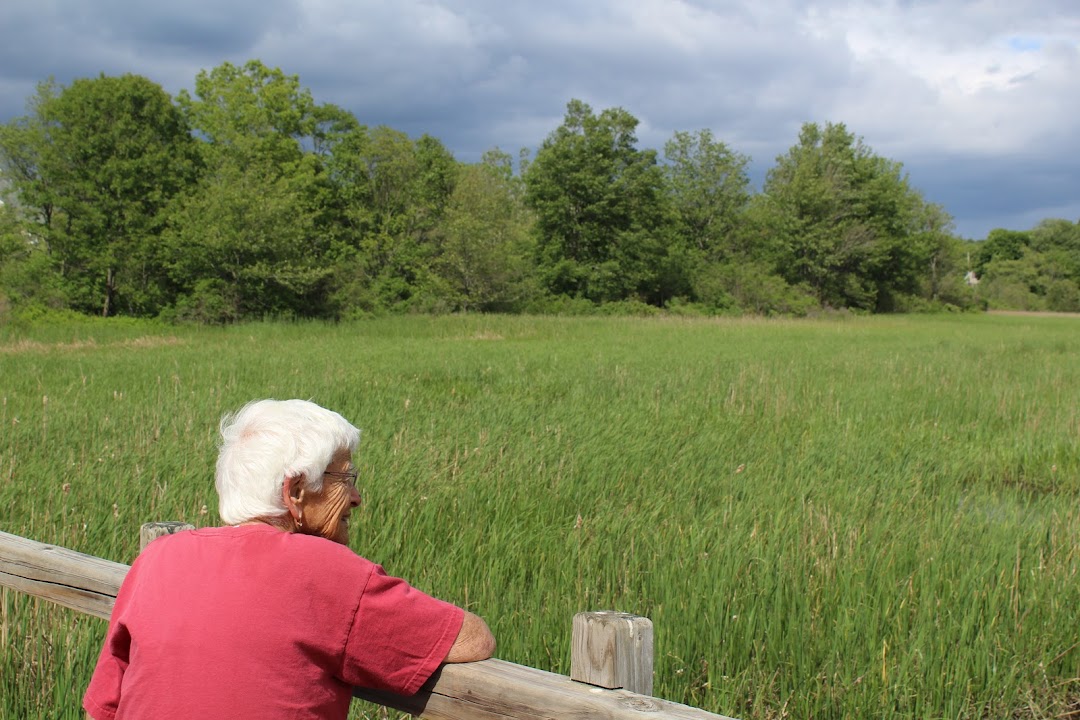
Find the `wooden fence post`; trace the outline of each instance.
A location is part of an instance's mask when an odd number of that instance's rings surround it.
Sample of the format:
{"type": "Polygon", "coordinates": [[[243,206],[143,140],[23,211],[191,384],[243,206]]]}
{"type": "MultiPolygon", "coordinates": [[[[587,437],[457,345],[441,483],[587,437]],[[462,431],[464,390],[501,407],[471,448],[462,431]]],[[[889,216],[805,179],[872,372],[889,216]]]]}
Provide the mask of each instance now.
{"type": "Polygon", "coordinates": [[[140,530],[140,553],[151,542],[159,537],[186,530],[192,530],[196,528],[192,525],[187,523],[174,521],[168,521],[166,522],[154,522],[142,524],[140,530]]]}
{"type": "Polygon", "coordinates": [[[573,619],[571,666],[570,678],[574,680],[610,689],[621,688],[643,695],[652,695],[653,677],[653,624],[648,618],[620,612],[601,611],[577,613],[573,619]]]}

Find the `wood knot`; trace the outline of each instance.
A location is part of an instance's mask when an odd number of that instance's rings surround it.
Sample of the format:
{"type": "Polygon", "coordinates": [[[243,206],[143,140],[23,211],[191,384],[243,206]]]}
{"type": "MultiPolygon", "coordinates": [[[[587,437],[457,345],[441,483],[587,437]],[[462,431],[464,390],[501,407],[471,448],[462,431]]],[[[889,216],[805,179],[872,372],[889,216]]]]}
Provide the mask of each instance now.
{"type": "Polygon", "coordinates": [[[663,709],[661,705],[653,699],[643,696],[636,696],[634,697],[628,697],[620,699],[620,704],[632,710],[643,712],[657,712],[663,709]]]}

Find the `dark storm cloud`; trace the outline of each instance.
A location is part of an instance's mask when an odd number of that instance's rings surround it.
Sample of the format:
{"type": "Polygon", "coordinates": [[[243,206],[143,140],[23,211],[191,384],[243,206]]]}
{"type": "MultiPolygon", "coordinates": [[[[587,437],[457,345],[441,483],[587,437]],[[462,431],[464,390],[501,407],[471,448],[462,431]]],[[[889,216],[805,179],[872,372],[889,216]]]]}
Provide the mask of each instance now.
{"type": "Polygon", "coordinates": [[[36,1],[32,0],[4,0],[0,7],[0,121],[19,115],[37,83],[52,77],[64,85],[77,78],[108,74],[136,73],[147,76],[173,92],[192,83],[196,72],[235,57],[246,59],[252,49],[265,35],[294,29],[299,18],[298,7],[292,0],[224,1],[197,0],[181,3],[151,3],[127,0],[102,0],[90,3],[79,0],[36,1]]]}
{"type": "Polygon", "coordinates": [[[1044,219],[1063,218],[1074,222],[1080,219],[1080,167],[1069,157],[1046,160],[1014,156],[1010,157],[938,157],[914,162],[906,166],[911,182],[921,189],[927,198],[937,202],[948,199],[947,209],[956,217],[966,219],[960,228],[964,236],[980,240],[993,228],[1028,229],[1044,219]]]}
{"type": "Polygon", "coordinates": [[[523,15],[510,9],[493,18],[479,2],[468,12],[439,11],[425,27],[406,10],[384,15],[376,4],[364,22],[348,27],[349,44],[334,42],[332,28],[313,55],[301,56],[298,38],[278,38],[273,49],[296,58],[296,71],[370,123],[384,122],[404,129],[437,133],[464,158],[476,158],[487,146],[536,146],[560,121],[567,101],[577,97],[599,108],[622,106],[643,121],[639,133],[641,143],[658,148],[676,130],[711,129],[731,144],[747,144],[746,153],[769,147],[777,129],[791,142],[800,122],[788,116],[812,107],[823,95],[813,89],[817,77],[847,72],[845,50],[797,34],[794,19],[768,21],[739,9],[723,12],[690,9],[674,31],[659,32],[646,13],[634,16],[597,2],[581,12],[576,6],[551,4],[523,15]],[[384,34],[399,38],[391,51],[378,37],[384,34]],[[697,27],[697,35],[687,36],[680,31],[697,27]]]}
{"type": "Polygon", "coordinates": [[[133,3],[128,0],[111,0],[95,3],[91,22],[100,27],[105,28],[110,42],[127,45],[140,54],[169,53],[178,51],[203,57],[225,56],[251,48],[267,33],[289,31],[299,20],[298,7],[290,0],[209,1],[201,0],[179,3],[133,3]]]}

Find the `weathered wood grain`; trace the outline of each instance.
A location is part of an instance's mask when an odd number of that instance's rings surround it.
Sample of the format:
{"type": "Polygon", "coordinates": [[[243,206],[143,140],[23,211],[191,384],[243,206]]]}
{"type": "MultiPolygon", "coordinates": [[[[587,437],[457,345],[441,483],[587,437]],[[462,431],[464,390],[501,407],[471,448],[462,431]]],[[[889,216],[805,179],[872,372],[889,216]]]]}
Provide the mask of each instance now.
{"type": "Polygon", "coordinates": [[[643,720],[647,718],[678,720],[729,720],[721,716],[688,706],[621,690],[608,690],[576,682],[567,677],[499,660],[493,659],[480,662],[445,666],[415,696],[405,697],[359,688],[354,691],[356,696],[431,720],[489,720],[559,718],[598,718],[602,720],[643,720]]]}
{"type": "Polygon", "coordinates": [[[128,570],[127,565],[80,553],[58,546],[41,543],[18,536],[0,532],[0,584],[48,600],[84,613],[107,619],[110,615],[117,591],[128,570]]]}
{"type": "Polygon", "coordinates": [[[570,679],[609,689],[619,688],[645,695],[651,695],[653,682],[653,625],[648,618],[627,613],[600,611],[578,613],[573,617],[570,679]]]}

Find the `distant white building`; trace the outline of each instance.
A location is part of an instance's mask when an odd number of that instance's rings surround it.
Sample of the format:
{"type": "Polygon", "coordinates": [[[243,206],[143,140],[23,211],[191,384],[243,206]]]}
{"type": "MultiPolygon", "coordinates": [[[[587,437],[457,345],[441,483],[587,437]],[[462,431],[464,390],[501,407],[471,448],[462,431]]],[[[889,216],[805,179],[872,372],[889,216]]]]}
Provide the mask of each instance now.
{"type": "Polygon", "coordinates": [[[966,284],[972,287],[979,285],[980,279],[976,275],[974,271],[969,270],[965,275],[964,278],[966,284]]]}

